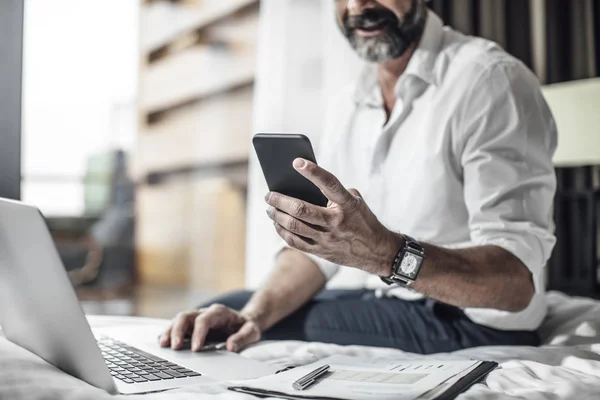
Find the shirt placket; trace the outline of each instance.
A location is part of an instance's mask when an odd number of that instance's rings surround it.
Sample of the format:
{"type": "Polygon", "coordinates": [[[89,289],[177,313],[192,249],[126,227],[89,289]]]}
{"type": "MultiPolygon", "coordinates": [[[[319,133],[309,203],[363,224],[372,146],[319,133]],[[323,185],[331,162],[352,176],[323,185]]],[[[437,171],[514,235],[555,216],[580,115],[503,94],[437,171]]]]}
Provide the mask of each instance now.
{"type": "MultiPolygon", "coordinates": [[[[407,111],[406,103],[403,98],[401,91],[397,91],[398,95],[395,106],[389,119],[381,128],[380,136],[379,134],[374,143],[371,161],[370,182],[370,188],[372,196],[375,200],[377,205],[377,211],[380,213],[385,212],[385,201],[388,189],[386,184],[385,173],[384,175],[386,161],[389,155],[389,151],[391,143],[403,122],[407,116],[406,109],[407,111]]],[[[400,83],[397,87],[402,88],[404,83],[400,83]]],[[[383,111],[383,105],[381,109],[383,111]]]]}

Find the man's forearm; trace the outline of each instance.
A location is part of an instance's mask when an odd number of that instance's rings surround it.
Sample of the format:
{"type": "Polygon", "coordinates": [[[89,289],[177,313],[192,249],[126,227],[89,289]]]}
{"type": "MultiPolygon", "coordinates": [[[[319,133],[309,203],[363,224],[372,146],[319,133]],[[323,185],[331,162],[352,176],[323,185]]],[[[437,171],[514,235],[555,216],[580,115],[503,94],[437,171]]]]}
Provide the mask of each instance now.
{"type": "MultiPolygon", "coordinates": [[[[517,258],[506,250],[496,246],[485,246],[456,250],[446,249],[424,243],[420,243],[425,249],[426,258],[416,282],[412,285],[413,289],[426,296],[459,307],[474,307],[498,309],[513,312],[521,311],[527,307],[534,293],[534,287],[531,274],[525,265],[517,258]]],[[[403,239],[398,239],[399,247],[404,245],[403,239]]]]}
{"type": "Polygon", "coordinates": [[[304,254],[293,249],[286,249],[277,257],[277,265],[264,286],[257,291],[241,312],[256,321],[263,332],[298,309],[324,288],[326,281],[325,277],[317,265],[304,254]]]}

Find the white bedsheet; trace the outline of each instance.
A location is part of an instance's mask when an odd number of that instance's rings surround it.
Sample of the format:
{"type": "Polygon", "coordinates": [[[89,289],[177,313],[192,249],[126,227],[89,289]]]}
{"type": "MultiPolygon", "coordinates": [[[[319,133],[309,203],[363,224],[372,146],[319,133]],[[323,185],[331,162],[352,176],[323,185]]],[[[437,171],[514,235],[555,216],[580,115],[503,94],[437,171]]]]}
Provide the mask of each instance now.
{"type": "MultiPolygon", "coordinates": [[[[478,384],[462,395],[461,399],[535,399],[570,400],[600,399],[600,303],[589,299],[573,298],[557,293],[549,293],[548,297],[550,304],[550,314],[540,331],[545,345],[539,348],[523,347],[483,347],[429,357],[448,359],[467,359],[472,358],[499,361],[501,368],[491,373],[485,384],[478,384]]],[[[27,352],[0,337],[0,399],[22,400],[61,399],[76,400],[80,399],[99,400],[113,398],[108,395],[59,371],[27,352]]],[[[395,350],[353,346],[340,346],[317,343],[289,342],[270,342],[257,345],[243,352],[245,356],[280,365],[309,363],[334,354],[356,355],[399,360],[425,357],[395,350]]],[[[211,384],[169,392],[140,396],[135,399],[146,400],[229,399],[248,400],[252,397],[226,391],[224,384],[211,384]]]]}

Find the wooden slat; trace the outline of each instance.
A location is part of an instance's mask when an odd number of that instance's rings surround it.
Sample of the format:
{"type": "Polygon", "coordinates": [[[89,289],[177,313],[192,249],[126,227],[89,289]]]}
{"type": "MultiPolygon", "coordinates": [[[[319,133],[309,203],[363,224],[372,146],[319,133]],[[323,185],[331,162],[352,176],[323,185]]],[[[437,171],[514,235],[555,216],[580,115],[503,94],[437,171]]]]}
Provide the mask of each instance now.
{"type": "Polygon", "coordinates": [[[245,279],[245,195],[224,180],[215,179],[210,181],[201,181],[192,186],[192,212],[193,218],[190,225],[191,244],[190,249],[190,283],[191,287],[207,289],[219,293],[243,288],[245,279]]]}
{"type": "Polygon", "coordinates": [[[190,102],[217,94],[234,88],[252,83],[255,75],[255,51],[251,48],[242,48],[226,50],[217,50],[204,46],[196,46],[153,65],[143,72],[142,82],[141,105],[143,112],[150,114],[174,108],[190,102]]]}
{"type": "Polygon", "coordinates": [[[160,185],[170,181],[179,180],[209,179],[218,177],[227,179],[234,185],[246,190],[248,183],[248,173],[249,161],[246,157],[245,159],[217,162],[208,164],[204,163],[165,170],[155,171],[148,172],[138,183],[144,185],[160,185]]]}
{"type": "Polygon", "coordinates": [[[258,10],[252,9],[247,12],[238,14],[235,16],[222,21],[206,29],[203,33],[203,39],[209,43],[226,43],[256,47],[259,19],[259,15],[258,10]]]}
{"type": "MultiPolygon", "coordinates": [[[[135,158],[137,178],[149,173],[182,171],[202,165],[225,165],[230,161],[239,162],[248,159],[251,133],[253,84],[255,74],[257,19],[257,0],[186,0],[168,2],[156,0],[142,7],[142,58],[140,78],[140,114],[141,126],[135,158]]],[[[162,179],[152,186],[140,184],[137,191],[137,223],[136,227],[139,275],[142,283],[193,288],[216,292],[243,287],[245,264],[245,192],[221,174],[217,179],[194,173],[177,175],[177,179],[162,179]]]]}
{"type": "Polygon", "coordinates": [[[160,48],[167,45],[180,37],[211,25],[223,20],[245,8],[257,4],[258,0],[198,0],[183,2],[174,2],[162,1],[149,4],[142,8],[141,26],[142,30],[142,51],[148,53],[155,51],[160,48]]]}
{"type": "Polygon", "coordinates": [[[218,162],[235,161],[248,158],[251,136],[253,87],[248,87],[229,93],[223,94],[172,112],[140,134],[138,138],[138,172],[145,173],[218,162]]]}
{"type": "Polygon", "coordinates": [[[258,8],[249,8],[211,26],[179,36],[167,45],[161,47],[145,55],[145,60],[150,64],[158,62],[163,59],[171,56],[196,45],[208,45],[221,48],[225,46],[236,47],[255,47],[258,27],[258,8]]]}
{"type": "Polygon", "coordinates": [[[137,228],[138,271],[142,283],[154,285],[188,287],[216,292],[241,288],[244,282],[245,234],[245,206],[244,194],[223,179],[213,179],[185,182],[176,182],[155,187],[141,187],[138,193],[137,228]]]}
{"type": "Polygon", "coordinates": [[[189,248],[189,233],[188,228],[190,189],[187,185],[177,184],[172,184],[159,187],[142,187],[137,190],[136,208],[136,246],[137,252],[138,274],[141,283],[171,286],[186,286],[189,278],[189,265],[190,261],[189,248]]]}
{"type": "Polygon", "coordinates": [[[158,61],[146,65],[141,74],[141,110],[146,116],[172,108],[253,82],[256,65],[256,45],[258,26],[258,14],[254,12],[224,21],[206,30],[202,39],[208,43],[220,43],[217,45],[198,44],[167,55],[158,61]]]}

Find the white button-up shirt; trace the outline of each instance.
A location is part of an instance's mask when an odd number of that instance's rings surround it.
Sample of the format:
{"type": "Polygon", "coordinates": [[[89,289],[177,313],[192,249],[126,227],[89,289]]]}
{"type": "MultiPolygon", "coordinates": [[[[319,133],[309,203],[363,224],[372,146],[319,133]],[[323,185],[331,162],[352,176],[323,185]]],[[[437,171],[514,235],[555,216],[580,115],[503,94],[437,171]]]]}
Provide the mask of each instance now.
{"type": "MultiPolygon", "coordinates": [[[[374,66],[367,67],[359,80],[340,96],[331,107],[323,139],[317,148],[318,162],[338,177],[345,187],[358,189],[379,220],[390,230],[407,234],[428,243],[448,248],[494,245],[505,249],[520,259],[532,273],[535,289],[533,300],[523,312],[513,313],[492,309],[468,308],[463,311],[476,323],[504,330],[535,330],[546,316],[544,268],[555,243],[552,208],[556,184],[552,159],[557,143],[556,125],[541,92],[538,80],[522,63],[506,53],[494,43],[478,38],[468,37],[443,26],[440,18],[430,11],[423,38],[396,86],[397,102],[388,121],[374,66]]],[[[412,300],[422,296],[403,288],[385,286],[376,275],[365,278],[366,288],[377,289],[379,294],[412,300]]],[[[329,280],[341,266],[313,257],[329,280]]]]}

